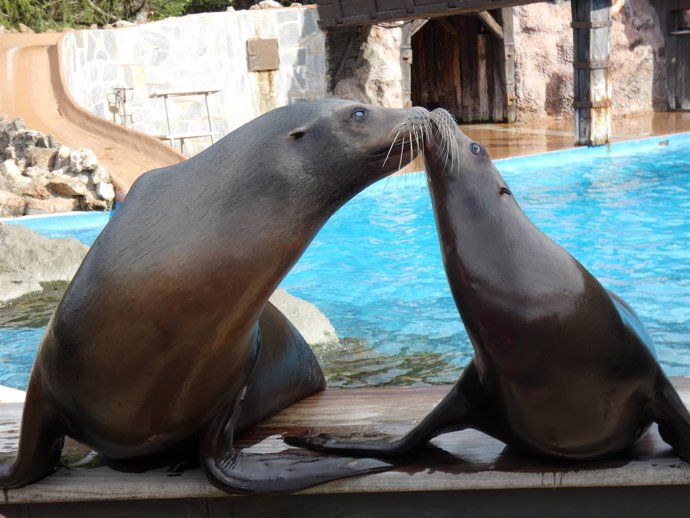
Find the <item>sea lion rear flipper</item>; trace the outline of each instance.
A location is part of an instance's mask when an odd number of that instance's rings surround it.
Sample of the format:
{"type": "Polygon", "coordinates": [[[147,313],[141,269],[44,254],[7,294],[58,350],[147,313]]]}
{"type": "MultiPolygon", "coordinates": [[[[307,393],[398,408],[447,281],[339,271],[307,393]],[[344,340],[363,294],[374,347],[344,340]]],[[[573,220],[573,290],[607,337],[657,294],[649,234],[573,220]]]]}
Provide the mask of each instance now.
{"type": "Polygon", "coordinates": [[[64,440],[64,434],[54,414],[54,410],[44,397],[40,382],[32,375],[27,392],[23,413],[18,453],[12,462],[0,465],[0,487],[8,489],[21,487],[36,481],[48,475],[57,468],[64,440]]]}
{"type": "Polygon", "coordinates": [[[387,457],[396,457],[404,454],[413,448],[423,444],[440,434],[463,429],[477,424],[476,404],[483,391],[473,359],[465,368],[458,381],[440,403],[415,427],[403,437],[382,436],[375,439],[363,439],[359,437],[342,437],[326,434],[294,436],[286,436],[284,441],[291,445],[305,447],[322,451],[356,455],[367,455],[387,457]]]}
{"type": "Polygon", "coordinates": [[[675,389],[660,369],[657,378],[654,396],[651,403],[653,418],[658,424],[660,434],[663,440],[673,447],[677,454],[686,462],[690,462],[690,415],[675,389]]]}
{"type": "Polygon", "coordinates": [[[203,435],[201,443],[201,463],[208,479],[221,490],[240,493],[279,493],[296,491],[328,481],[347,477],[383,471],[393,468],[391,464],[375,459],[322,456],[311,456],[306,452],[300,453],[245,453],[234,448],[233,443],[234,428],[241,412],[243,398],[246,391],[245,386],[230,413],[221,413],[212,421],[203,435]]]}

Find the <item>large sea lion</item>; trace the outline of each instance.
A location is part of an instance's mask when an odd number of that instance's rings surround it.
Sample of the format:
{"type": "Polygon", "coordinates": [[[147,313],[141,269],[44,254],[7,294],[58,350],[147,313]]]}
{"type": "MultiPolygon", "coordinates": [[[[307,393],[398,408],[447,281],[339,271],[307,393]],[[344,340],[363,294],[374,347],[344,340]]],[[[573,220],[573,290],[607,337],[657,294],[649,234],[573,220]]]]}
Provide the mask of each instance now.
{"type": "Polygon", "coordinates": [[[568,459],[587,459],[614,455],[631,446],[655,420],[662,436],[683,460],[690,461],[690,416],[656,360],[652,342],[635,312],[621,299],[604,288],[575,258],[545,235],[523,213],[483,147],[467,138],[446,111],[434,110],[425,149],[427,175],[446,274],[457,307],[476,354],[446,398],[417,426],[404,437],[380,437],[369,441],[324,435],[292,437],[287,442],[340,453],[396,457],[442,433],[468,428],[476,428],[526,453],[568,459]]]}
{"type": "Polygon", "coordinates": [[[223,490],[245,492],[290,491],[335,478],[384,469],[388,464],[375,460],[355,460],[324,456],[315,458],[289,454],[257,455],[233,450],[233,435],[300,399],[325,387],[322,372],[309,347],[288,320],[267,300],[328,218],[358,192],[411,160],[413,128],[430,116],[424,109],[401,110],[377,108],[353,102],[333,99],[278,108],[239,128],[203,152],[183,163],[147,173],[135,182],[124,203],[94,243],[50,321],[30,376],[17,459],[0,467],[0,487],[15,488],[36,481],[56,469],[65,435],[76,438],[116,464],[164,459],[193,447],[210,481],[223,490]]]}

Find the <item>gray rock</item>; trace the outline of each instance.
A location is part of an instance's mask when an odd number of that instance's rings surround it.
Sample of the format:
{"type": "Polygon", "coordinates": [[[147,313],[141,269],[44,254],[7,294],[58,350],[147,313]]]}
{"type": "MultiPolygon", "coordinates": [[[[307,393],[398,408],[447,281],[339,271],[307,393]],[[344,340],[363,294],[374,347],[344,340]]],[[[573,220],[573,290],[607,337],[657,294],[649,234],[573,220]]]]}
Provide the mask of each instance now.
{"type": "Polygon", "coordinates": [[[61,239],[46,238],[20,225],[0,223],[0,303],[9,301],[32,292],[41,291],[41,283],[55,281],[67,281],[71,280],[88,250],[87,246],[73,238],[61,239]]]}
{"type": "Polygon", "coordinates": [[[37,166],[50,170],[53,166],[56,154],[56,150],[47,148],[45,147],[34,146],[27,148],[26,153],[27,166],[37,166]]]}
{"type": "Polygon", "coordinates": [[[59,197],[52,197],[45,200],[40,199],[28,198],[26,200],[25,214],[28,215],[49,214],[59,212],[68,212],[76,210],[80,208],[79,199],[75,198],[59,197]]]}
{"type": "Polygon", "coordinates": [[[85,182],[79,177],[68,176],[63,174],[52,174],[49,179],[48,184],[48,188],[59,195],[66,196],[82,196],[86,194],[87,190],[85,182]]]}
{"type": "Polygon", "coordinates": [[[72,150],[66,146],[62,145],[58,147],[57,155],[55,158],[54,168],[59,169],[69,167],[70,163],[71,152],[72,150]]]}
{"type": "Polygon", "coordinates": [[[292,323],[303,336],[309,345],[335,344],[339,342],[335,329],[327,318],[316,306],[309,302],[293,296],[283,289],[278,288],[268,300],[275,305],[292,323]]]}
{"type": "Polygon", "coordinates": [[[0,188],[13,192],[17,192],[20,191],[30,183],[30,179],[22,175],[22,171],[14,160],[8,159],[1,163],[0,164],[0,188]]]}
{"type": "Polygon", "coordinates": [[[22,196],[4,190],[0,190],[0,217],[20,216],[24,214],[26,202],[22,196]]]}
{"type": "Polygon", "coordinates": [[[102,200],[112,202],[115,197],[115,192],[113,187],[111,183],[100,182],[96,184],[96,195],[102,200]]]}
{"type": "Polygon", "coordinates": [[[28,185],[24,187],[20,193],[22,196],[40,199],[43,200],[50,198],[51,194],[46,187],[46,183],[45,178],[41,177],[37,177],[32,179],[28,185]]]}

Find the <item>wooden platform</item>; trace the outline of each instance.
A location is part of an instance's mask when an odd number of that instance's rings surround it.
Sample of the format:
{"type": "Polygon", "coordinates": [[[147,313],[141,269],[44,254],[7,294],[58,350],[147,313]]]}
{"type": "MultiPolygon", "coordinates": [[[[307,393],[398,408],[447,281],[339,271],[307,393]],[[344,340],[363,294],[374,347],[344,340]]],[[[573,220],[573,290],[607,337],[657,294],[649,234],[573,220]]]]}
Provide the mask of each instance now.
{"type": "MultiPolygon", "coordinates": [[[[208,484],[198,468],[179,473],[161,469],[139,474],[120,473],[105,467],[60,470],[43,481],[22,489],[5,491],[0,513],[8,517],[52,517],[97,516],[102,518],[131,516],[166,517],[347,517],[384,517],[517,516],[582,517],[690,516],[690,465],[679,460],[653,429],[627,457],[597,462],[573,463],[544,462],[506,450],[503,444],[473,430],[443,435],[393,471],[325,484],[294,495],[241,497],[224,494],[208,484]]],[[[381,432],[402,434],[427,413],[444,395],[450,387],[330,390],[292,406],[242,439],[244,446],[256,451],[280,451],[286,448],[280,437],[283,432],[299,433],[311,427],[330,432],[354,430],[364,433],[381,432]]],[[[0,452],[14,452],[22,404],[0,405],[0,452]]],[[[686,404],[690,405],[690,379],[675,377],[674,382],[686,404]]]]}

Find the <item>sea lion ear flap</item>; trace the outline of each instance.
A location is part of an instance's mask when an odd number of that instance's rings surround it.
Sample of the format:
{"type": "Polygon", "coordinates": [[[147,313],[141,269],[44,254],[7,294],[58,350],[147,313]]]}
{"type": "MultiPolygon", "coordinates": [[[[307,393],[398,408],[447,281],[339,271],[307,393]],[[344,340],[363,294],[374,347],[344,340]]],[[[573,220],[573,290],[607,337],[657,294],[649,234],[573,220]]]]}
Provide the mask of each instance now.
{"type": "Polygon", "coordinates": [[[289,135],[292,139],[296,140],[303,137],[306,133],[307,129],[303,127],[299,127],[292,130],[289,134],[289,135]]]}

